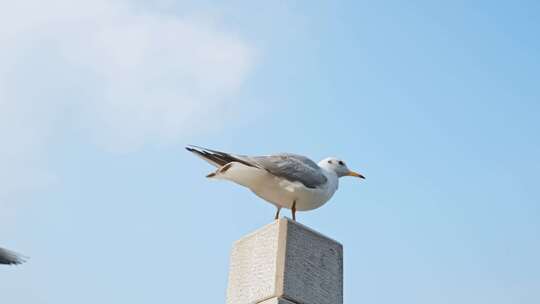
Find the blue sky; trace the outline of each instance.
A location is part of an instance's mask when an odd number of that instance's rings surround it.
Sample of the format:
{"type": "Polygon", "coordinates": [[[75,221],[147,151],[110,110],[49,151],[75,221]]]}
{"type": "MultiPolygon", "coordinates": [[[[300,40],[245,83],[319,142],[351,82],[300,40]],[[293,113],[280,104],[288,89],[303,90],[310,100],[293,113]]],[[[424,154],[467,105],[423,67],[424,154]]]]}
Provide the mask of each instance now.
{"type": "Polygon", "coordinates": [[[233,240],[273,220],[274,208],[242,188],[229,183],[208,181],[204,177],[212,168],[182,149],[188,143],[244,154],[265,154],[283,151],[301,153],[318,160],[330,155],[338,156],[367,177],[366,182],[342,178],[339,191],[329,203],[316,211],[297,214],[301,222],[344,243],[346,303],[538,303],[540,299],[540,193],[538,187],[540,160],[539,20],[537,2],[454,1],[446,4],[429,1],[336,1],[329,3],[300,2],[262,5],[247,1],[233,1],[225,5],[208,1],[49,1],[26,0],[11,4],[0,12],[0,114],[0,183],[0,246],[20,251],[32,258],[20,267],[3,267],[0,272],[0,300],[7,303],[77,303],[224,302],[229,250],[233,240]]]}

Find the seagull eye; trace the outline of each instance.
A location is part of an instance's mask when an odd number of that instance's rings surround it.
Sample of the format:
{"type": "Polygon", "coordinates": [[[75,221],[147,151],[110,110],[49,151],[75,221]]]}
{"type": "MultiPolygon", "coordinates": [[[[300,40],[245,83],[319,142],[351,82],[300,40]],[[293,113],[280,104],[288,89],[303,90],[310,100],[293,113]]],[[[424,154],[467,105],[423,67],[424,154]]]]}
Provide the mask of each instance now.
{"type": "Polygon", "coordinates": [[[340,160],[338,163],[340,164],[338,165],[344,166],[345,165],[343,161],[340,160]]]}
{"type": "Polygon", "coordinates": [[[332,160],[328,160],[328,163],[331,164],[332,164],[332,160]]]}

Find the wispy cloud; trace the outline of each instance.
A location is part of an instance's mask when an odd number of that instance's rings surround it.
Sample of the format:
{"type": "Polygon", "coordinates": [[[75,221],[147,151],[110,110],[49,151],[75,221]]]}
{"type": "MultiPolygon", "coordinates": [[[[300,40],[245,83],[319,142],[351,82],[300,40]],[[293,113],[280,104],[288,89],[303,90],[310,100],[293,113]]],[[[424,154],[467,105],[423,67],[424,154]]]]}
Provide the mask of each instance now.
{"type": "Polygon", "coordinates": [[[134,1],[123,0],[117,1],[22,0],[3,5],[0,15],[0,166],[0,204],[12,193],[51,181],[46,170],[42,170],[44,151],[57,133],[64,128],[77,128],[90,140],[104,148],[116,150],[131,150],[148,143],[173,141],[204,126],[202,122],[223,119],[220,113],[241,87],[254,62],[254,49],[245,39],[211,19],[189,16],[177,16],[140,6],[134,1]]]}

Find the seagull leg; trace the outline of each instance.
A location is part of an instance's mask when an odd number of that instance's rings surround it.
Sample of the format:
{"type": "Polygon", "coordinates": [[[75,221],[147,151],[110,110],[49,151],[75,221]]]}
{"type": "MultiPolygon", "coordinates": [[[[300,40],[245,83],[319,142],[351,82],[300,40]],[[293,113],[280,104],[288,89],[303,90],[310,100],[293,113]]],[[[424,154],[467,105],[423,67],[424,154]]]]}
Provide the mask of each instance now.
{"type": "Polygon", "coordinates": [[[293,221],[296,221],[296,199],[293,203],[291,210],[292,214],[293,221]]]}
{"type": "Polygon", "coordinates": [[[279,217],[279,215],[281,208],[281,207],[277,207],[277,210],[275,215],[275,219],[276,221],[279,217]]]}

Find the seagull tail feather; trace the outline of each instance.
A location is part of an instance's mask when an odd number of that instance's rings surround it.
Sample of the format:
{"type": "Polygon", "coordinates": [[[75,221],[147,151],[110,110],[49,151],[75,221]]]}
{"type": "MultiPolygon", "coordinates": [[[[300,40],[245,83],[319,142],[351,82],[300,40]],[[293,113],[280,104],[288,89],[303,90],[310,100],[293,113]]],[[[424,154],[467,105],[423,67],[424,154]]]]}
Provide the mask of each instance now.
{"type": "Polygon", "coordinates": [[[232,162],[238,162],[251,167],[256,167],[256,165],[247,161],[241,156],[233,155],[229,153],[222,152],[201,147],[192,145],[188,145],[185,149],[193,153],[209,163],[214,166],[220,168],[232,162]]]}
{"type": "Polygon", "coordinates": [[[186,149],[212,165],[219,168],[220,167],[224,165],[223,160],[217,157],[211,153],[201,148],[194,146],[187,146],[186,149]]]}

